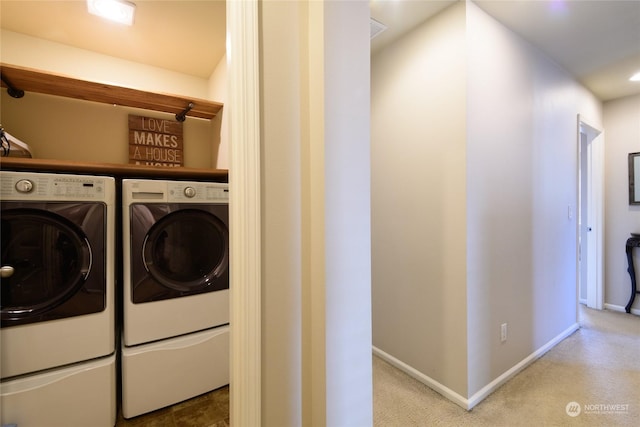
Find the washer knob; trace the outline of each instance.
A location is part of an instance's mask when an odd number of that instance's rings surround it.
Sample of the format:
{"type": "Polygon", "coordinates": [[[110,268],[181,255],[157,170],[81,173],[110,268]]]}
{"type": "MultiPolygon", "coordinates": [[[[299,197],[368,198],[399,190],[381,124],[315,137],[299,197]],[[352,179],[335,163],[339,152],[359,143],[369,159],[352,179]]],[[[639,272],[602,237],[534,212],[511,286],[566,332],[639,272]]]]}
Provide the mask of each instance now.
{"type": "Polygon", "coordinates": [[[189,198],[193,198],[196,194],[196,192],[195,188],[191,187],[186,187],[184,190],[184,195],[189,198]]]}
{"type": "Polygon", "coordinates": [[[10,266],[6,265],[8,266],[2,266],[0,269],[0,277],[3,278],[7,278],[11,277],[14,273],[14,267],[10,266]]]}
{"type": "Polygon", "coordinates": [[[32,191],[34,186],[32,181],[31,181],[27,179],[21,179],[16,182],[15,187],[16,190],[21,193],[28,193],[32,191]]]}

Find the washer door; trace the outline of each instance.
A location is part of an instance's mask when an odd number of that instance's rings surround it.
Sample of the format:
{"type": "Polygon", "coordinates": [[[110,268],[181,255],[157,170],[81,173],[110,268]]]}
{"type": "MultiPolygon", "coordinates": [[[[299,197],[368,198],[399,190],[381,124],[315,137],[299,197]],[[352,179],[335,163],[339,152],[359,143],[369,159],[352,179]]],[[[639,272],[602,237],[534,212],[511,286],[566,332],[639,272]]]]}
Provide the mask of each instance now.
{"type": "MultiPolygon", "coordinates": [[[[104,294],[99,288],[91,295],[92,288],[86,284],[92,269],[93,257],[90,241],[82,228],[60,214],[45,210],[26,208],[2,209],[1,226],[1,276],[0,280],[1,298],[1,319],[3,327],[73,316],[101,311],[105,305],[104,294]]],[[[85,221],[90,210],[68,206],[62,209],[72,216],[79,216],[85,221]]]]}
{"type": "MultiPolygon", "coordinates": [[[[141,254],[141,261],[144,268],[144,277],[133,281],[132,298],[133,303],[141,303],[179,297],[220,290],[228,288],[229,240],[227,224],[217,216],[206,210],[186,208],[174,211],[159,218],[149,227],[138,249],[141,254]]],[[[133,205],[133,217],[135,218],[149,208],[143,205],[133,205]]],[[[225,205],[216,209],[229,209],[225,205]]]]}

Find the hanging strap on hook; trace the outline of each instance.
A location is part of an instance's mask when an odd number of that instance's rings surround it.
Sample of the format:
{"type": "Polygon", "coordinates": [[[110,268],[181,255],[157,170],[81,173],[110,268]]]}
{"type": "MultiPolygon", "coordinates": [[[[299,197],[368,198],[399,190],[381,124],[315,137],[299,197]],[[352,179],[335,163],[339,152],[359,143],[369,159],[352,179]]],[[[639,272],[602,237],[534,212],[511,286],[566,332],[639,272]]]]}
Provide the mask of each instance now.
{"type": "Polygon", "coordinates": [[[18,89],[13,85],[10,82],[6,77],[5,75],[0,73],[0,77],[2,81],[3,82],[4,82],[7,88],[7,92],[11,97],[16,98],[21,98],[24,96],[25,92],[22,90],[18,89]]]}
{"type": "Polygon", "coordinates": [[[176,114],[176,120],[180,122],[184,122],[186,118],[187,113],[194,107],[194,103],[190,102],[187,107],[188,108],[184,109],[181,113],[176,114]]]}

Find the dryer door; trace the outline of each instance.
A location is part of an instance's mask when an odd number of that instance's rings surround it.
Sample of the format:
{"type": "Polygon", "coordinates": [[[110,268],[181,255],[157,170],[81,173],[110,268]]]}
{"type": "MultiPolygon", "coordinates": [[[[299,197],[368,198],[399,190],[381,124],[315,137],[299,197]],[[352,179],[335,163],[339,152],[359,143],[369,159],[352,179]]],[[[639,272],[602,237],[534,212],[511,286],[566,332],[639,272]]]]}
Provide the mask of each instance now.
{"type": "Polygon", "coordinates": [[[227,221],[228,205],[208,206],[196,209],[192,208],[178,209],[161,216],[162,208],[145,205],[132,205],[132,253],[134,254],[132,299],[135,304],[228,289],[229,241],[227,221]],[[135,225],[146,222],[146,226],[135,225]]]}
{"type": "Polygon", "coordinates": [[[11,202],[3,202],[1,222],[1,321],[3,327],[68,317],[102,311],[105,306],[104,279],[88,281],[94,262],[94,256],[89,238],[82,227],[97,215],[98,226],[103,227],[103,216],[101,206],[97,210],[89,206],[80,206],[76,203],[44,204],[39,208],[27,207],[11,202]]]}

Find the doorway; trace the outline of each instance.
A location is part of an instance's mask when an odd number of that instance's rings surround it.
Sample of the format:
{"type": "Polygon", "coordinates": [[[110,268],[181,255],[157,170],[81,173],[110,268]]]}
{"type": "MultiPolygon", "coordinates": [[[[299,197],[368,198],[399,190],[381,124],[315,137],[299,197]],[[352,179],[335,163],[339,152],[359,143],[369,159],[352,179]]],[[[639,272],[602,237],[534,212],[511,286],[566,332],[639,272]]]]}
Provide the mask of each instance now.
{"type": "Polygon", "coordinates": [[[577,262],[578,280],[578,297],[579,303],[595,309],[602,310],[604,306],[603,283],[603,245],[604,223],[603,195],[604,183],[604,139],[602,130],[591,125],[578,116],[578,237],[578,258],[577,262]]]}

